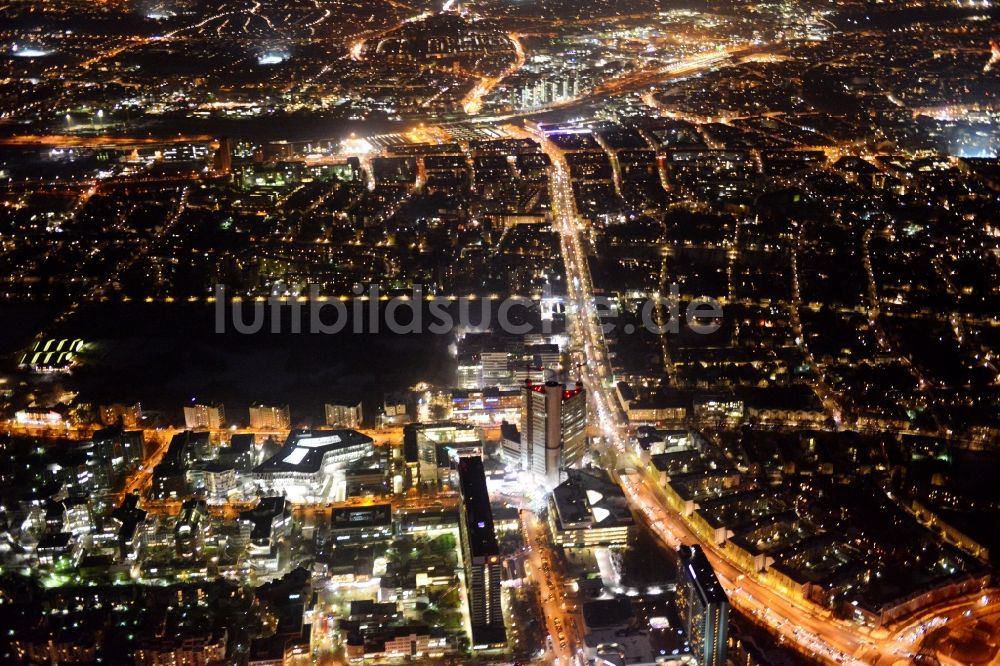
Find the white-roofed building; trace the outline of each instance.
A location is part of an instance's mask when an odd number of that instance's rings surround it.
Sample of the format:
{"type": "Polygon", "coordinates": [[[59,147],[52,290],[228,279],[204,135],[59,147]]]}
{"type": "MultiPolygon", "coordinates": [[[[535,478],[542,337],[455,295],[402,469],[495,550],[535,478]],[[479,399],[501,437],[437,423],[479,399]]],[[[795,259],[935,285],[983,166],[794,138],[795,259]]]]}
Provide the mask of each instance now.
{"type": "Polygon", "coordinates": [[[354,430],[338,430],[292,431],[282,448],[274,455],[254,469],[254,479],[274,492],[286,495],[290,500],[295,501],[319,495],[330,496],[332,484],[350,464],[361,461],[374,454],[374,440],[354,430]]]}
{"type": "Polygon", "coordinates": [[[553,490],[549,500],[549,521],[555,542],[566,547],[584,547],[622,545],[627,542],[634,520],[623,492],[619,486],[610,479],[604,471],[591,468],[567,470],[568,478],[553,490]]]}

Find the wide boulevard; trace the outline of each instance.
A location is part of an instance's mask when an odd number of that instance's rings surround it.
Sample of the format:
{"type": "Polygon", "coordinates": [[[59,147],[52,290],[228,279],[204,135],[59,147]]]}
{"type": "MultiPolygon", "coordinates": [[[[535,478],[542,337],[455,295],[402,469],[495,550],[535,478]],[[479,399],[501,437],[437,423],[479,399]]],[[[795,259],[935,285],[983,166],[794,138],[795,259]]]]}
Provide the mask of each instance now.
{"type": "Polygon", "coordinates": [[[882,664],[909,663],[927,631],[969,612],[973,616],[990,612],[998,600],[995,592],[963,598],[909,620],[906,625],[880,631],[833,617],[829,611],[776,590],[773,583],[753,572],[739,570],[715,545],[699,541],[679,515],[667,508],[659,488],[635,453],[626,419],[617,402],[607,346],[594,300],[583,227],[576,211],[572,181],[564,154],[542,135],[537,136],[553,163],[551,183],[553,211],[565,263],[567,290],[567,311],[571,318],[573,342],[590,402],[592,419],[600,436],[596,448],[605,465],[620,478],[621,484],[636,513],[644,519],[665,547],[674,548],[681,544],[701,543],[734,607],[780,636],[783,641],[811,658],[828,663],[851,664],[882,664]]]}

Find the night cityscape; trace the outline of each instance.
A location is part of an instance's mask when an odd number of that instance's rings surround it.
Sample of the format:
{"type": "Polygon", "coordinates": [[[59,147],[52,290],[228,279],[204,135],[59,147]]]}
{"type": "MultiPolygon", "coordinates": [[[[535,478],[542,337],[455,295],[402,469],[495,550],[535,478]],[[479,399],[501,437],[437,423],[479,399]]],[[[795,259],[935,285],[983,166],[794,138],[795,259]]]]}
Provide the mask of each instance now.
{"type": "Polygon", "coordinates": [[[517,666],[1000,666],[1000,8],[985,0],[0,0],[0,626],[0,665],[274,666],[435,664],[517,666]]]}

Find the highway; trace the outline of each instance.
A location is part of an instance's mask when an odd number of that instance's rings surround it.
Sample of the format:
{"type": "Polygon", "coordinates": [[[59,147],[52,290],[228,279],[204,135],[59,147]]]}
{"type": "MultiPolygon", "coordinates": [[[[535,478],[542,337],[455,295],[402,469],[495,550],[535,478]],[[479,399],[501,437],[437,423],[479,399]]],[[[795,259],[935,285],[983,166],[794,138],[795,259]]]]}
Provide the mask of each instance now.
{"type": "Polygon", "coordinates": [[[939,613],[929,612],[897,628],[892,636],[834,617],[825,609],[776,590],[773,581],[738,568],[714,545],[701,542],[691,531],[681,516],[668,509],[655,480],[648,478],[644,465],[635,456],[626,419],[614,396],[612,374],[606,343],[593,299],[593,291],[580,220],[576,212],[572,183],[564,154],[543,136],[536,136],[553,163],[551,183],[554,224],[560,236],[567,283],[567,311],[572,323],[572,348],[579,350],[583,380],[587,389],[591,416],[601,434],[594,446],[608,469],[634,468],[637,472],[624,475],[621,485],[635,511],[649,523],[655,535],[670,549],[683,544],[701,543],[734,607],[779,635],[783,641],[814,660],[826,663],[862,665],[908,663],[926,634],[926,624],[936,618],[957,617],[960,612],[987,613],[993,605],[972,597],[939,613]]]}

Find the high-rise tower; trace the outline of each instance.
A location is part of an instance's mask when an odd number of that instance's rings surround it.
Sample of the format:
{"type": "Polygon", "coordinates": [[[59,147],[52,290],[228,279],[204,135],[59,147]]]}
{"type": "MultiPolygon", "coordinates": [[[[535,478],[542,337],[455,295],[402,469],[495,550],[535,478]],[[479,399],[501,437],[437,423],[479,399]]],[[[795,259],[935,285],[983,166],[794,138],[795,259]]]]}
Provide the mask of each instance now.
{"type": "Polygon", "coordinates": [[[580,382],[571,388],[554,381],[548,381],[543,384],[526,384],[522,392],[521,443],[522,467],[543,479],[546,486],[550,488],[559,484],[561,468],[579,466],[586,449],[586,393],[580,382]]]}
{"type": "Polygon", "coordinates": [[[729,601],[700,545],[682,546],[679,550],[677,593],[677,607],[693,653],[703,666],[722,666],[726,665],[729,601]]]}

